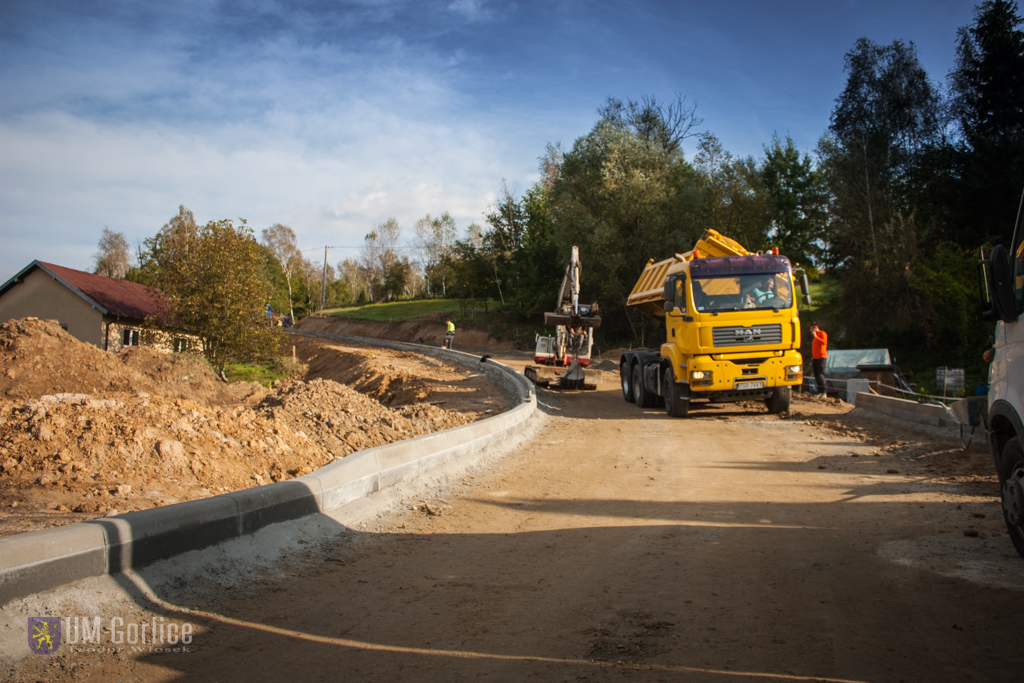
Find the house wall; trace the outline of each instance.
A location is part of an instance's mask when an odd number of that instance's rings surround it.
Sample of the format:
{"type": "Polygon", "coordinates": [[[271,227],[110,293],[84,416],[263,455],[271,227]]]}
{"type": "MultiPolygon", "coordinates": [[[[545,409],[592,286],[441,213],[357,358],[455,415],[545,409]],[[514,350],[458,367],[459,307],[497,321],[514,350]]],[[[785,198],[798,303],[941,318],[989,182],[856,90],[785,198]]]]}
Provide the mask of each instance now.
{"type": "Polygon", "coordinates": [[[22,281],[16,284],[0,297],[0,322],[18,318],[31,317],[56,320],[62,325],[66,325],[68,332],[80,340],[104,349],[104,328],[102,313],[40,268],[31,271],[22,281]]]}
{"type": "Polygon", "coordinates": [[[183,352],[200,353],[202,349],[201,340],[197,337],[179,332],[143,327],[137,322],[111,320],[107,325],[107,350],[114,353],[120,352],[125,347],[123,343],[125,330],[139,330],[139,345],[150,347],[166,352],[183,352]]]}

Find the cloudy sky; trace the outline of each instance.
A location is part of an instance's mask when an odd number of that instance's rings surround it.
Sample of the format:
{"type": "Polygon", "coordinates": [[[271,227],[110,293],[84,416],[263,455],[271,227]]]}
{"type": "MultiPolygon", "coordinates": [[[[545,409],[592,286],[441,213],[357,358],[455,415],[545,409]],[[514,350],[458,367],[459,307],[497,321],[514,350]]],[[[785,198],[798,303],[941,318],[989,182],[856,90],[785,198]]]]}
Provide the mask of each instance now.
{"type": "Polygon", "coordinates": [[[125,233],[132,244],[154,234],[184,204],[200,221],[245,218],[257,232],[278,221],[293,227],[304,250],[331,245],[332,263],[352,254],[374,225],[395,216],[410,237],[415,219],[448,210],[462,227],[482,221],[504,178],[517,196],[536,180],[538,160],[548,143],[570,144],[591,129],[606,98],[686,97],[709,130],[736,156],[760,156],[773,133],[792,136],[800,149],[810,152],[827,126],[833,102],[844,85],[843,56],[862,35],[876,42],[913,41],[932,80],[942,82],[953,64],[957,29],[972,22],[975,2],[956,0],[740,0],[658,2],[559,0],[308,0],[195,1],[1,0],[0,5],[0,283],[35,259],[90,270],[102,228],[125,233]]]}

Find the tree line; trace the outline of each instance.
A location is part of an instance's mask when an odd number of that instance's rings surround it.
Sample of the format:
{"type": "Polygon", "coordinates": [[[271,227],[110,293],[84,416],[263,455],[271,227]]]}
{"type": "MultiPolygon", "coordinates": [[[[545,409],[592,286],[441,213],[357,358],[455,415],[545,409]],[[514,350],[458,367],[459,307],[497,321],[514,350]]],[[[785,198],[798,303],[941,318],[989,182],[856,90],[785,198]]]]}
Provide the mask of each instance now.
{"type": "MultiPolygon", "coordinates": [[[[799,150],[790,137],[773,136],[759,158],[730,155],[680,93],[669,101],[608,99],[598,110],[595,126],[571,145],[549,144],[540,159],[540,179],[518,197],[503,183],[482,225],[474,223],[460,230],[448,212],[421,217],[405,241],[397,220],[390,218],[367,232],[360,255],[332,264],[299,251],[293,229],[276,223],[255,236],[249,228],[222,221],[198,230],[203,240],[229,228],[245,240],[266,290],[263,302],[296,318],[323,307],[417,297],[452,297],[498,300],[500,313],[515,321],[531,321],[553,305],[571,246],[581,248],[584,297],[602,304],[604,337],[650,344],[658,335],[651,323],[628,310],[624,303],[646,261],[689,249],[704,230],[714,228],[756,251],[775,245],[795,263],[835,285],[837,295],[831,306],[816,312],[839,347],[883,346],[931,363],[972,366],[990,339],[990,330],[976,320],[976,265],[982,250],[1008,238],[1024,184],[1024,34],[1016,1],[986,0],[975,8],[973,23],[958,30],[955,64],[942,82],[932,79],[920,63],[914,43],[858,40],[844,57],[845,87],[836,99],[828,127],[811,153],[799,150]],[[697,151],[688,159],[682,150],[689,141],[697,151]]],[[[183,206],[178,216],[137,250],[135,267],[128,266],[127,242],[104,230],[96,270],[161,285],[166,276],[160,266],[170,225],[192,220],[183,206]]]]}

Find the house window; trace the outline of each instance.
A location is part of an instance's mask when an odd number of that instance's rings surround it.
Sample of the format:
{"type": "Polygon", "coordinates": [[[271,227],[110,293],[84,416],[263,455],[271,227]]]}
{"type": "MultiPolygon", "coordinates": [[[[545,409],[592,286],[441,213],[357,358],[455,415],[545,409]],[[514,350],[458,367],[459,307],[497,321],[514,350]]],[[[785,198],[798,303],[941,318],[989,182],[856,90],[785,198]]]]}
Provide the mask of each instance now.
{"type": "Polygon", "coordinates": [[[188,351],[189,346],[188,339],[182,337],[178,337],[173,340],[172,344],[172,348],[174,352],[179,353],[183,353],[188,351]]]}
{"type": "Polygon", "coordinates": [[[140,333],[138,329],[125,328],[123,336],[123,346],[138,346],[140,343],[140,333]]]}
{"type": "Polygon", "coordinates": [[[68,331],[68,324],[60,324],[61,329],[65,331],[68,331]]]}

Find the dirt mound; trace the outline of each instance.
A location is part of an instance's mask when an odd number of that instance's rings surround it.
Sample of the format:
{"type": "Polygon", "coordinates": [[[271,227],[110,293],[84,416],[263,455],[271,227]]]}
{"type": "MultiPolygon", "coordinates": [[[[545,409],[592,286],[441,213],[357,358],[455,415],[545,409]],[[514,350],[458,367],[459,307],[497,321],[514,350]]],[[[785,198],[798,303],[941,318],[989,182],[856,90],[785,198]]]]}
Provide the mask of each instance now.
{"type": "Polygon", "coordinates": [[[82,343],[61,328],[56,321],[45,321],[34,318],[11,320],[0,325],[0,364],[3,368],[0,378],[0,396],[18,399],[36,398],[46,394],[67,393],[133,392],[150,388],[152,383],[124,364],[117,357],[90,344],[82,343]]]}
{"type": "Polygon", "coordinates": [[[149,347],[130,347],[119,354],[120,359],[127,367],[136,371],[165,397],[186,398],[210,404],[226,404],[245,400],[253,388],[245,384],[226,384],[220,380],[203,358],[188,354],[170,354],[161,352],[149,347]]]}
{"type": "Polygon", "coordinates": [[[363,347],[337,347],[297,338],[304,357],[317,360],[313,370],[354,383],[372,395],[324,378],[286,381],[269,390],[256,383],[223,384],[201,358],[143,348],[129,349],[116,356],[76,340],[53,322],[27,319],[0,325],[0,362],[4,366],[0,397],[0,536],[238,490],[305,474],[352,452],[465,424],[504,407],[504,401],[490,380],[427,358],[363,347]],[[430,403],[459,408],[458,413],[430,403]],[[389,401],[390,408],[373,396],[389,401]]]}
{"type": "Polygon", "coordinates": [[[48,510],[101,514],[116,510],[120,512],[209,496],[219,492],[241,489],[305,474],[354,451],[465,424],[472,418],[426,406],[395,412],[349,388],[327,380],[289,383],[267,395],[254,407],[225,408],[141,393],[126,399],[98,399],[85,394],[48,395],[22,403],[0,399],[0,478],[6,505],[21,504],[23,514],[48,510]]]}
{"type": "Polygon", "coordinates": [[[444,411],[432,406],[406,406],[403,410],[395,411],[349,387],[330,380],[315,379],[307,382],[291,382],[276,390],[256,406],[256,412],[278,425],[286,425],[294,431],[308,435],[314,443],[340,457],[362,449],[406,439],[468,423],[473,419],[466,415],[444,411]]]}
{"type": "Polygon", "coordinates": [[[464,378],[469,372],[455,370],[439,360],[407,352],[393,351],[383,354],[377,349],[362,346],[316,340],[296,340],[300,356],[307,367],[307,376],[330,379],[349,386],[389,406],[401,406],[426,400],[433,388],[456,379],[464,378]]]}
{"type": "Polygon", "coordinates": [[[172,398],[184,398],[211,405],[225,405],[245,401],[255,390],[245,383],[229,385],[220,381],[203,358],[187,354],[164,353],[149,347],[131,347],[115,355],[78,340],[62,329],[56,321],[25,318],[0,324],[0,367],[4,368],[0,378],[0,395],[13,399],[28,399],[57,394],[88,394],[92,396],[134,395],[140,392],[155,393],[172,398]]]}

